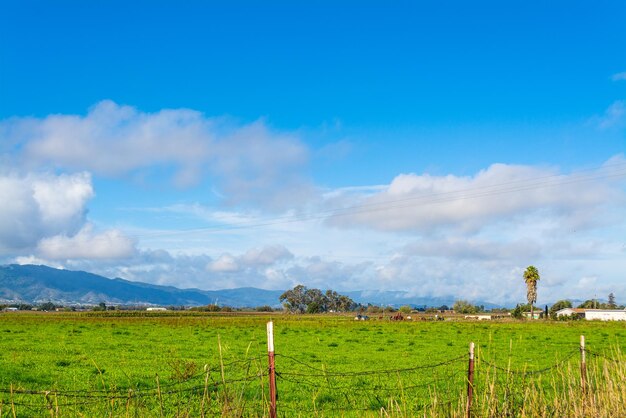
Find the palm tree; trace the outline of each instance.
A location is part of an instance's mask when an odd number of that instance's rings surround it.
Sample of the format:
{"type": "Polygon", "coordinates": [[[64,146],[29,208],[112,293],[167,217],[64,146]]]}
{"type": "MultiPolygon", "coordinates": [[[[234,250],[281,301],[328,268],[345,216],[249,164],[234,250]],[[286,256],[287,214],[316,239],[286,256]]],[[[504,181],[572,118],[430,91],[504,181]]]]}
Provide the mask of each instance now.
{"type": "Polygon", "coordinates": [[[531,319],[534,319],[533,307],[533,303],[535,303],[537,298],[537,281],[541,279],[537,268],[531,265],[527,267],[523,275],[527,288],[527,299],[531,307],[531,319]]]}

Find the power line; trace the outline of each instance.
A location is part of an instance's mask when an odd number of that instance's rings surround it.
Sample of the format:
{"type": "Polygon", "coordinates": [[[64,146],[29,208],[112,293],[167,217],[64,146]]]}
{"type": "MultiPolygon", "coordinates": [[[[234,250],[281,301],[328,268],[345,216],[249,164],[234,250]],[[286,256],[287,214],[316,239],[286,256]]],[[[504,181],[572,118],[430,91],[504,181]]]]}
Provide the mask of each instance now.
{"type": "Polygon", "coordinates": [[[221,226],[211,226],[171,231],[154,232],[142,234],[132,234],[136,238],[145,237],[172,236],[184,234],[207,232],[219,232],[251,228],[306,222],[325,219],[333,217],[350,216],[366,213],[408,208],[420,205],[432,205],[457,201],[475,199],[505,194],[574,184],[604,179],[618,178],[626,176],[626,163],[618,163],[598,168],[584,170],[580,172],[594,172],[589,175],[576,174],[566,178],[561,174],[557,174],[527,179],[522,179],[485,186],[421,195],[410,196],[399,199],[387,200],[379,202],[373,202],[339,208],[318,211],[314,214],[300,216],[290,215],[267,219],[256,222],[250,221],[233,223],[221,226]],[[598,172],[607,168],[617,168],[616,171],[603,174],[598,172]]]}

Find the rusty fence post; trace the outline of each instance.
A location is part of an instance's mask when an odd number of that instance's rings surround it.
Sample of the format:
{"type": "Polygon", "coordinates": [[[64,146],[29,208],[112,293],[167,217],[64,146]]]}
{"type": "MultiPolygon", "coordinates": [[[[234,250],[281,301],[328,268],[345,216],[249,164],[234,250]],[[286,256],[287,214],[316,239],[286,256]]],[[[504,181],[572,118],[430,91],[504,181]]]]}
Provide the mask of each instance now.
{"type": "Polygon", "coordinates": [[[469,343],[469,354],[468,375],[467,396],[466,417],[471,418],[472,414],[471,410],[472,406],[473,389],[474,383],[473,384],[474,378],[474,342],[469,343]]]}
{"type": "Polygon", "coordinates": [[[270,401],[270,418],[277,418],[276,395],[276,387],[275,364],[274,342],[273,331],[273,321],[269,321],[267,324],[267,344],[268,350],[269,372],[269,379],[270,401]]]}

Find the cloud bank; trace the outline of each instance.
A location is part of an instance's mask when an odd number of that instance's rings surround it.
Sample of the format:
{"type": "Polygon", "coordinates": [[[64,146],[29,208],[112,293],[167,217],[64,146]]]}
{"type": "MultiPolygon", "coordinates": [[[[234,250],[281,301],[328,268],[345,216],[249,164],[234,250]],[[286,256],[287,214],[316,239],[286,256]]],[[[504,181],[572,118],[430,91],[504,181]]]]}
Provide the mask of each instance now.
{"type": "MultiPolygon", "coordinates": [[[[626,160],[622,154],[610,159],[603,167],[566,174],[557,167],[494,163],[469,176],[400,172],[386,184],[337,187],[320,191],[307,176],[309,160],[316,155],[297,135],[272,131],[263,120],[243,125],[224,118],[210,118],[192,110],[178,109],[147,113],[105,100],[91,108],[86,115],[53,115],[43,118],[14,118],[0,122],[0,197],[0,255],[4,260],[86,270],[105,275],[158,284],[215,289],[249,286],[281,290],[299,284],[342,291],[358,289],[402,290],[418,295],[512,303],[522,301],[525,295],[521,275],[526,265],[536,264],[542,274],[540,301],[565,297],[590,297],[589,292],[626,294],[618,272],[625,271],[626,160]],[[178,191],[211,191],[212,200],[167,201],[163,206],[127,209],[149,226],[111,227],[87,216],[96,192],[93,179],[114,179],[137,186],[137,179],[171,184],[178,191]],[[192,225],[189,232],[179,225],[192,225]]],[[[623,102],[615,102],[593,125],[601,129],[614,129],[624,122],[623,102]]],[[[321,158],[340,153],[346,144],[317,152],[321,158]]]]}
{"type": "Polygon", "coordinates": [[[154,113],[144,113],[131,106],[123,106],[107,100],[94,105],[85,116],[71,115],[51,115],[44,118],[11,118],[0,123],[0,135],[5,143],[5,151],[19,159],[22,166],[30,170],[40,170],[44,167],[50,170],[87,171],[95,175],[111,177],[138,176],[166,176],[173,185],[184,187],[195,185],[205,178],[211,178],[227,202],[236,205],[254,204],[270,209],[282,209],[288,204],[305,200],[312,191],[312,186],[302,170],[309,160],[309,149],[294,135],[272,132],[262,120],[245,125],[236,124],[224,118],[208,118],[196,111],[185,109],[162,110],[154,113]]]}
{"type": "Polygon", "coordinates": [[[581,174],[560,174],[555,169],[503,164],[494,164],[470,177],[405,174],[398,175],[381,191],[352,199],[353,205],[344,209],[338,208],[328,220],[330,225],[342,228],[370,228],[383,231],[412,232],[423,234],[453,231],[477,232],[490,225],[502,222],[517,223],[539,215],[552,219],[563,227],[582,228],[597,223],[596,217],[600,210],[610,204],[624,202],[623,180],[611,181],[612,173],[624,171],[626,161],[620,156],[609,162],[605,168],[581,174]]]}

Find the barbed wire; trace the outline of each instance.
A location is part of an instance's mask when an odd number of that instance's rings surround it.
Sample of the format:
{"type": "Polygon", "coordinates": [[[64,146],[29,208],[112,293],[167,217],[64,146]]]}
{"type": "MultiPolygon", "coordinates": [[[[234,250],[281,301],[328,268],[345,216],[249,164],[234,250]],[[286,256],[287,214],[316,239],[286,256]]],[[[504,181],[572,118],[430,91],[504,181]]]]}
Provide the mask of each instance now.
{"type": "MultiPolygon", "coordinates": [[[[434,363],[401,368],[361,370],[343,372],[317,367],[295,357],[276,353],[276,357],[282,358],[306,370],[291,370],[287,367],[276,370],[277,380],[320,392],[329,391],[347,404],[325,408],[323,402],[312,409],[305,409],[287,404],[279,406],[285,410],[296,410],[302,413],[320,412],[331,413],[373,411],[387,403],[391,406],[394,399],[390,394],[439,388],[442,384],[447,387],[458,384],[462,380],[466,382],[466,378],[458,379],[466,371],[449,367],[444,371],[424,380],[420,371],[436,369],[466,361],[467,354],[434,363]],[[343,379],[360,378],[355,384],[346,383],[343,379]]],[[[269,370],[261,366],[262,357],[250,357],[216,365],[206,365],[205,370],[179,381],[169,382],[146,388],[120,388],[113,386],[108,389],[88,390],[30,390],[19,388],[0,388],[0,404],[11,405],[38,410],[42,408],[77,407],[92,405],[102,401],[131,400],[145,397],[164,396],[193,393],[211,398],[216,389],[258,381],[263,388],[262,379],[268,376],[269,370]],[[241,366],[247,376],[224,378],[223,372],[236,366],[241,366]],[[43,396],[42,403],[24,402],[30,397],[43,396]],[[71,402],[58,402],[58,398],[74,400],[71,402]],[[203,384],[193,384],[200,378],[204,379],[203,384]],[[247,374],[256,369],[255,373],[247,374]]],[[[548,367],[534,370],[513,369],[500,366],[493,361],[476,356],[478,374],[482,364],[511,376],[524,378],[549,372],[566,364],[581,351],[573,350],[548,367]]],[[[421,403],[410,404],[409,410],[417,411],[429,406],[450,404],[459,401],[461,397],[441,401],[437,398],[421,403]]],[[[623,359],[611,357],[604,353],[584,349],[589,355],[621,365],[626,364],[623,359]]],[[[258,408],[257,402],[264,400],[257,387],[253,396],[259,396],[252,407],[258,408]]],[[[236,406],[237,411],[245,410],[245,406],[236,406]]],[[[222,410],[229,406],[222,404],[222,410]]],[[[505,384],[505,390],[511,389],[505,384]]]]}
{"type": "Polygon", "coordinates": [[[114,389],[109,392],[85,390],[81,391],[35,390],[13,389],[0,389],[0,393],[15,395],[58,396],[56,397],[77,398],[110,399],[126,399],[130,397],[154,396],[156,394],[167,395],[200,390],[239,383],[254,381],[267,376],[267,372],[262,372],[248,377],[237,379],[231,379],[220,381],[214,381],[205,385],[199,385],[172,390],[162,391],[160,387],[140,390],[126,389],[114,389]]]}
{"type": "MultiPolygon", "coordinates": [[[[84,393],[94,394],[94,393],[103,395],[92,395],[107,398],[112,393],[124,393],[130,391],[136,394],[147,392],[157,392],[163,389],[185,384],[201,378],[206,378],[212,370],[217,372],[223,368],[225,369],[234,365],[247,363],[248,367],[252,362],[261,358],[251,358],[247,359],[233,361],[222,365],[210,366],[207,363],[206,371],[199,372],[182,380],[163,383],[148,388],[126,387],[119,388],[115,387],[108,389],[90,389],[68,390],[59,390],[55,389],[43,390],[8,389],[0,388],[0,393],[13,393],[38,395],[53,394],[69,397],[73,395],[76,397],[88,397],[84,393]]],[[[226,384],[237,383],[246,380],[252,380],[267,376],[267,372],[264,368],[260,368],[262,371],[250,377],[236,380],[230,380],[223,382],[212,380],[212,386],[217,386],[226,384]]]]}
{"type": "Polygon", "coordinates": [[[610,357],[603,353],[597,352],[594,351],[587,348],[585,348],[585,352],[597,358],[601,358],[607,361],[612,362],[619,365],[626,365],[626,360],[615,358],[610,357]]]}
{"type": "MultiPolygon", "coordinates": [[[[340,407],[334,406],[329,408],[324,406],[324,403],[316,404],[314,408],[305,408],[300,405],[298,406],[280,405],[280,409],[283,410],[302,413],[317,413],[342,412],[373,411],[390,410],[387,406],[382,406],[383,400],[379,398],[375,398],[379,406],[373,407],[360,407],[352,405],[338,406],[340,407]]],[[[449,398],[437,398],[431,401],[413,404],[410,408],[405,408],[415,412],[420,411],[427,407],[435,405],[437,406],[450,405],[458,402],[463,398],[460,396],[449,398]]],[[[393,399],[390,399],[386,402],[393,401],[393,399]]],[[[373,398],[369,398],[371,401],[373,398]]]]}
{"type": "Polygon", "coordinates": [[[419,370],[428,369],[433,369],[457,362],[466,358],[466,356],[461,356],[433,364],[416,366],[408,368],[385,369],[379,370],[368,370],[349,372],[332,372],[324,370],[325,369],[316,368],[308,364],[289,356],[281,355],[281,357],[287,358],[296,362],[310,369],[317,371],[319,373],[307,373],[286,371],[280,373],[283,375],[307,377],[330,377],[353,376],[358,376],[379,375],[403,373],[419,370]]]}
{"type": "MultiPolygon", "coordinates": [[[[373,385],[367,386],[360,385],[356,386],[340,385],[342,386],[332,385],[322,385],[326,388],[339,391],[346,390],[355,390],[367,392],[389,392],[403,390],[407,390],[430,387],[434,385],[437,382],[433,380],[425,383],[412,385],[392,386],[373,385]]],[[[320,388],[320,385],[309,380],[298,379],[298,380],[289,378],[277,373],[277,377],[287,382],[306,386],[310,388],[320,388]]]]}
{"type": "Polygon", "coordinates": [[[480,361],[484,363],[488,366],[500,371],[513,375],[519,375],[526,376],[530,375],[541,374],[557,368],[569,361],[572,357],[578,353],[577,351],[573,351],[566,356],[566,357],[552,365],[541,369],[533,370],[514,370],[497,365],[485,359],[481,358],[480,357],[480,361]]]}

